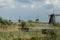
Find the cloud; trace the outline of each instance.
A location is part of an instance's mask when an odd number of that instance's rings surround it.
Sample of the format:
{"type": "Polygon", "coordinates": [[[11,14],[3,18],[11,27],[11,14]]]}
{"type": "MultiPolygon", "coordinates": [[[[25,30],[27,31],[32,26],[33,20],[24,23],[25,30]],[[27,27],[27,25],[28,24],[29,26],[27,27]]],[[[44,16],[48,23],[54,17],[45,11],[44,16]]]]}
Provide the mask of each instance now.
{"type": "Polygon", "coordinates": [[[10,8],[14,8],[19,6],[21,8],[28,9],[26,8],[30,9],[29,8],[35,9],[39,9],[40,7],[48,9],[53,8],[53,5],[51,4],[54,4],[54,6],[60,7],[60,0],[0,0],[0,7],[10,8]]]}
{"type": "Polygon", "coordinates": [[[22,3],[29,3],[31,1],[29,0],[14,0],[22,3]]]}
{"type": "Polygon", "coordinates": [[[35,10],[40,8],[41,6],[33,3],[31,4],[24,4],[20,5],[20,8],[26,9],[30,10],[28,9],[34,9],[35,10]]]}
{"type": "Polygon", "coordinates": [[[28,6],[29,5],[21,5],[20,8],[24,8],[25,9],[26,8],[27,10],[28,6]]]}
{"type": "Polygon", "coordinates": [[[25,19],[30,18],[30,16],[32,16],[31,18],[33,17],[34,18],[36,15],[39,15],[41,17],[41,19],[45,20],[46,19],[46,17],[48,14],[52,13],[53,3],[55,7],[56,13],[60,13],[59,9],[60,10],[60,0],[54,0],[52,1],[52,0],[0,0],[0,8],[2,8],[2,9],[0,9],[1,14],[2,13],[3,16],[5,17],[7,15],[7,16],[10,16],[13,17],[13,16],[16,16],[14,17],[16,20],[17,16],[21,16],[24,17],[25,19]],[[13,10],[10,10],[10,9],[13,9],[13,10]],[[25,18],[26,16],[27,18],[25,18]],[[34,9],[32,10],[32,9],[34,9]],[[3,14],[5,14],[3,15],[3,14]],[[4,15],[6,15],[4,16],[4,15]],[[35,15],[33,16],[33,15],[35,15]],[[44,15],[46,15],[44,16],[44,15]],[[7,9],[6,9],[7,8],[7,9]],[[14,8],[15,8],[15,9],[14,8]],[[24,15],[23,14],[24,14],[24,15]],[[12,15],[12,16],[11,16],[12,15]]]}
{"type": "Polygon", "coordinates": [[[0,0],[0,7],[7,7],[14,8],[14,4],[15,6],[14,1],[15,0],[0,0]]]}
{"type": "Polygon", "coordinates": [[[27,8],[38,9],[41,7],[45,7],[50,9],[51,8],[52,8],[51,2],[48,0],[15,0],[21,3],[23,5],[19,5],[23,8],[27,8]],[[50,7],[49,8],[49,6],[50,6],[50,7]]]}

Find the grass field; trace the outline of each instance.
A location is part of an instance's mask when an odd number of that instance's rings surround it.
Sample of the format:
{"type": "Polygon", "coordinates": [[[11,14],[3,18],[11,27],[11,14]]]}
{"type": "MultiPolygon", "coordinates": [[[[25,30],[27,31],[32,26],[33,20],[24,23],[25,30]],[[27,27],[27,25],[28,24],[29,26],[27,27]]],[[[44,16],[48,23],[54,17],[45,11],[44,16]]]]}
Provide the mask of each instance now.
{"type": "MultiPolygon", "coordinates": [[[[49,31],[49,29],[45,32],[48,32],[46,34],[42,34],[42,30],[34,30],[30,29],[28,32],[22,31],[17,29],[17,27],[21,27],[21,24],[20,23],[16,23],[16,24],[9,25],[5,27],[5,25],[3,26],[2,24],[2,29],[3,29],[2,31],[0,27],[0,40],[60,40],[60,30],[58,29],[54,29],[54,35],[53,33],[51,34],[52,31],[49,31]],[[11,31],[9,31],[10,29],[11,31]],[[12,30],[13,30],[14,31],[12,31],[12,30]]],[[[49,27],[49,24],[45,23],[26,23],[25,27],[49,27]]],[[[52,26],[51,28],[53,28],[52,26]]],[[[1,25],[0,24],[0,26],[1,26],[1,25]]],[[[54,26],[54,28],[55,28],[55,27],[54,26]]]]}
{"type": "MultiPolygon", "coordinates": [[[[30,31],[29,32],[24,32],[24,31],[14,31],[14,32],[0,32],[0,40],[54,40],[51,37],[56,38],[56,40],[60,40],[60,30],[54,30],[55,33],[56,34],[56,36],[53,36],[50,34],[49,31],[47,30],[47,34],[42,34],[42,30],[30,31]],[[51,39],[50,38],[51,38],[51,39]]],[[[53,35],[55,35],[53,34],[53,35]]],[[[55,39],[54,39],[55,40],[55,39]]]]}

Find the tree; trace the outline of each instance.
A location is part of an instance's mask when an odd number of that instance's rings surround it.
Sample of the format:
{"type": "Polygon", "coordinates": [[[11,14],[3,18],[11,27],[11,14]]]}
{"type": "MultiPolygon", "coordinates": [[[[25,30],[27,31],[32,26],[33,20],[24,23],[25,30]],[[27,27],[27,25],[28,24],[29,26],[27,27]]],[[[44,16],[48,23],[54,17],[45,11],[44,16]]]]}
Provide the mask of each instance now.
{"type": "Polygon", "coordinates": [[[3,20],[1,16],[0,18],[0,22],[1,24],[3,20]]]}
{"type": "Polygon", "coordinates": [[[37,21],[39,21],[39,19],[34,20],[37,21]]]}
{"type": "Polygon", "coordinates": [[[13,23],[11,21],[10,23],[7,19],[3,19],[1,16],[0,19],[0,24],[6,25],[7,24],[8,25],[13,23]]]}
{"type": "Polygon", "coordinates": [[[28,20],[29,23],[34,22],[32,20],[28,20]]]}
{"type": "Polygon", "coordinates": [[[35,19],[35,22],[38,23],[39,23],[39,19],[35,19]]]}
{"type": "Polygon", "coordinates": [[[7,25],[11,24],[8,20],[4,19],[6,20],[3,20],[4,24],[6,25],[7,23],[7,25]]]}
{"type": "Polygon", "coordinates": [[[23,20],[21,23],[22,28],[24,28],[26,24],[25,20],[24,22],[23,20]]]}

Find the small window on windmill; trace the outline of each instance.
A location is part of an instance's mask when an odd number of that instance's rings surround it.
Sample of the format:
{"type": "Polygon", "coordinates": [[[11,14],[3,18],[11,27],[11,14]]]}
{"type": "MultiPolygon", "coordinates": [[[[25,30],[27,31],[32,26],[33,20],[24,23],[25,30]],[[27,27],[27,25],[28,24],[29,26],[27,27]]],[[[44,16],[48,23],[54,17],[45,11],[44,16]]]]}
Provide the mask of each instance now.
{"type": "Polygon", "coordinates": [[[42,34],[47,34],[46,29],[42,29],[42,34]]]}

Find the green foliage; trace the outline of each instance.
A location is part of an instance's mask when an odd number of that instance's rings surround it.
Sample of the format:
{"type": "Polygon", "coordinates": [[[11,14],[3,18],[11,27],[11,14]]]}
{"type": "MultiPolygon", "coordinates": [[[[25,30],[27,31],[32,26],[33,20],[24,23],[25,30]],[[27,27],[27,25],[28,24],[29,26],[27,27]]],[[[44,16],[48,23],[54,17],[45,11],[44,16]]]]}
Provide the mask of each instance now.
{"type": "Polygon", "coordinates": [[[39,19],[36,19],[35,22],[38,23],[39,23],[39,19]]]}
{"type": "Polygon", "coordinates": [[[0,24],[2,20],[3,20],[1,16],[0,19],[0,24]]]}
{"type": "Polygon", "coordinates": [[[34,20],[37,21],[39,21],[39,19],[34,20]]]}
{"type": "Polygon", "coordinates": [[[0,18],[0,23],[4,25],[9,25],[13,23],[11,21],[10,23],[7,19],[3,19],[1,16],[0,18]]]}
{"type": "Polygon", "coordinates": [[[9,21],[7,20],[3,20],[4,24],[9,24],[9,21]]]}
{"type": "Polygon", "coordinates": [[[21,38],[13,38],[13,40],[21,40],[21,38]]]}
{"type": "Polygon", "coordinates": [[[22,20],[21,25],[23,29],[26,25],[26,22],[24,21],[23,22],[22,20]]]}
{"type": "Polygon", "coordinates": [[[32,37],[31,40],[38,40],[34,37],[32,37]]]}
{"type": "MultiPolygon", "coordinates": [[[[30,40],[60,40],[60,31],[58,30],[57,31],[54,30],[55,32],[54,34],[51,34],[51,32],[50,32],[47,34],[43,36],[43,35],[41,35],[41,31],[40,30],[38,31],[38,30],[36,31],[23,32],[22,31],[19,33],[19,31],[15,31],[15,32],[0,32],[0,37],[4,38],[5,37],[6,38],[7,37],[7,34],[9,38],[12,38],[13,40],[23,40],[23,38],[20,38],[20,37],[24,37],[25,36],[25,34],[27,34],[30,35],[31,38],[30,40]],[[14,38],[14,35],[18,37],[14,38]],[[57,33],[57,37],[56,37],[56,33],[57,33]],[[5,34],[3,35],[3,34],[5,34]],[[35,36],[35,35],[37,35],[35,36]],[[19,36],[21,36],[19,37],[19,36]],[[39,36],[41,36],[39,37],[39,36]],[[9,34],[9,35],[8,34],[9,34]],[[58,38],[57,38],[58,37],[58,38]]],[[[48,31],[52,31],[52,30],[47,30],[47,33],[48,31]]]]}
{"type": "Polygon", "coordinates": [[[60,23],[56,23],[55,25],[56,27],[60,27],[60,23]]]}
{"type": "Polygon", "coordinates": [[[34,22],[32,20],[28,20],[29,23],[34,22]]]}
{"type": "Polygon", "coordinates": [[[54,30],[50,29],[52,30],[49,29],[44,31],[46,31],[46,37],[45,35],[44,40],[56,40],[56,32],[55,34],[54,30]]]}

